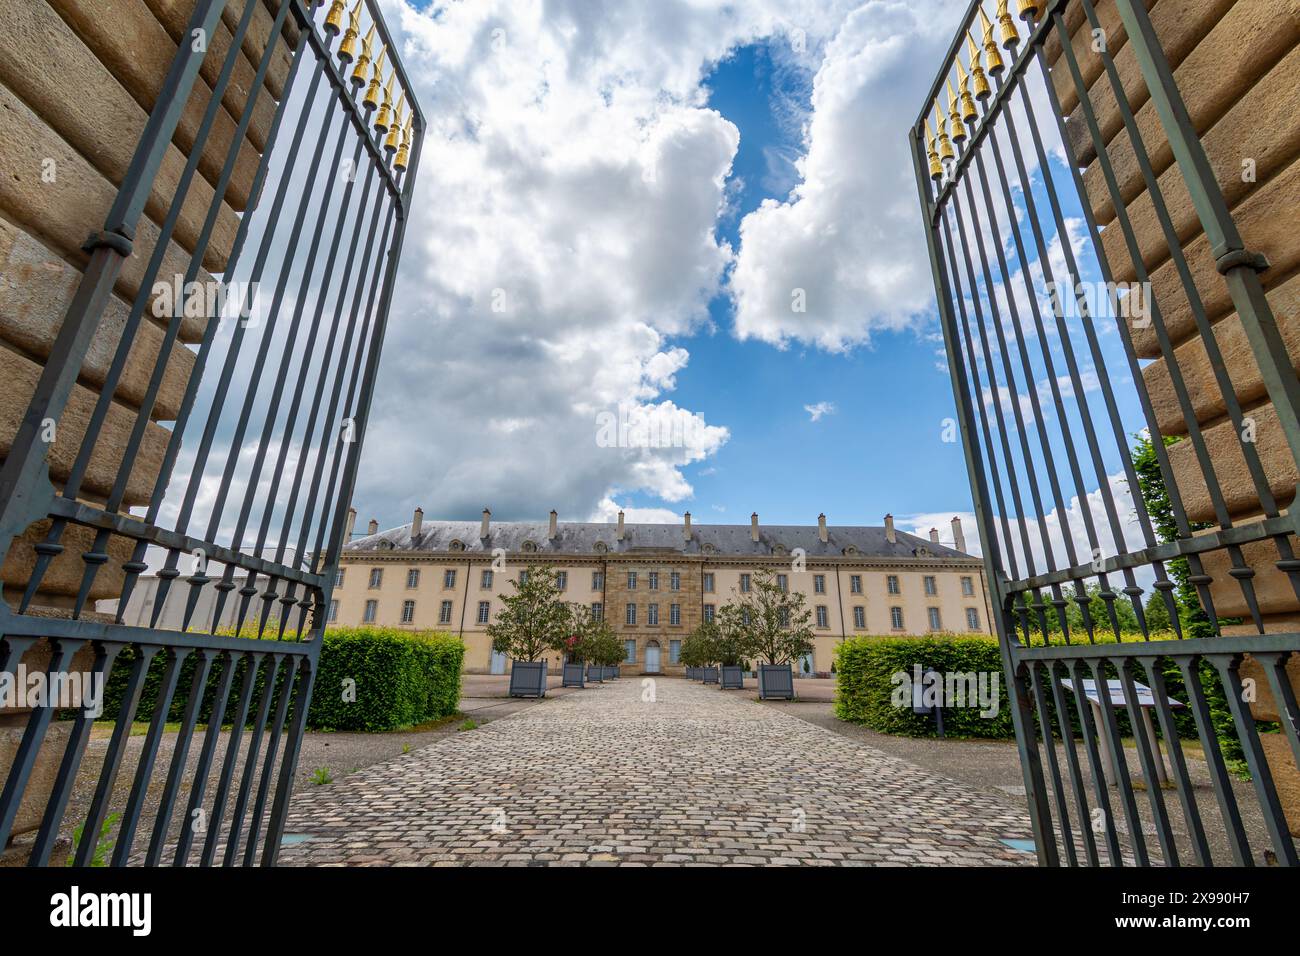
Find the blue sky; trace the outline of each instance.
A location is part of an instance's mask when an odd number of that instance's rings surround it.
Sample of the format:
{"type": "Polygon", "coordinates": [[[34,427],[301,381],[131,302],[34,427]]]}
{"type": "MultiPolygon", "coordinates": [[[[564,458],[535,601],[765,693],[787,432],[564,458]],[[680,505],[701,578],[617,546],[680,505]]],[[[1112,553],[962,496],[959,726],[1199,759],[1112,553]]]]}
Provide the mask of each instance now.
{"type": "MultiPolygon", "coordinates": [[[[811,524],[821,511],[842,524],[880,524],[886,511],[898,515],[948,510],[970,511],[970,495],[960,446],[940,442],[941,421],[955,414],[948,376],[936,366],[935,345],[913,331],[879,334],[873,344],[835,353],[794,343],[784,350],[756,340],[740,342],[732,334],[733,300],[721,293],[709,303],[714,329],[681,339],[692,355],[690,364],[678,377],[674,400],[728,426],[731,437],[715,456],[687,471],[695,492],[697,520],[745,523],[753,510],[772,523],[811,524]],[[830,402],[835,410],[814,421],[804,406],[830,402]]],[[[809,109],[810,79],[799,71],[777,65],[767,42],[740,47],[708,75],[709,105],[737,126],[741,136],[730,179],[735,191],[733,212],[719,221],[718,235],[737,249],[741,219],[768,198],[784,201],[798,176],[790,160],[803,149],[799,125],[788,121],[789,105],[809,109]]],[[[647,495],[631,495],[636,504],[658,504],[647,495]]],[[[920,236],[923,228],[918,205],[915,228],[920,236]]]]}

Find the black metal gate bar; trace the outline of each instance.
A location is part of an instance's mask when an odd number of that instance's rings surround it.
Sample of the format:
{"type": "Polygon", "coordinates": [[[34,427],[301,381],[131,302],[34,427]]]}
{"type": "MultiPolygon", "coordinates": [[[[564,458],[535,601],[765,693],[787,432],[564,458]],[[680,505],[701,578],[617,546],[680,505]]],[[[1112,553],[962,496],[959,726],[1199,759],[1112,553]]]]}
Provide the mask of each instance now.
{"type": "MultiPolygon", "coordinates": [[[[39,438],[42,421],[60,416],[117,277],[158,168],[206,53],[206,44],[181,44],[105,228],[86,245],[92,256],[0,477],[0,561],[31,522],[49,517],[51,527],[35,548],[34,573],[15,609],[0,601],[0,668],[9,672],[43,640],[51,650],[47,676],[67,675],[78,652],[93,651],[93,672],[118,685],[118,708],[72,862],[87,866],[103,849],[100,834],[120,818],[111,851],[111,864],[175,862],[255,864],[275,863],[306,720],[347,506],[355,476],[425,124],[375,0],[323,4],[302,0],[245,0],[209,101],[74,462],[60,489],[50,483],[39,438]],[[249,386],[230,437],[220,415],[248,344],[243,320],[230,333],[201,432],[175,522],[161,523],[162,507],[207,367],[217,354],[221,313],[205,312],[195,356],[142,518],[122,508],[140,495],[131,482],[187,314],[178,308],[160,323],[162,343],[103,503],[81,498],[96,445],[150,305],[164,257],[259,4],[275,12],[201,229],[178,288],[204,278],[203,259],[281,36],[298,35],[220,283],[246,309],[255,295],[235,288],[236,269],[255,222],[262,231],[250,276],[273,276],[274,292],[252,363],[252,383],[274,379],[268,401],[259,404],[249,386]],[[70,524],[95,532],[69,612],[55,617],[33,614],[70,524]],[[180,618],[188,631],[205,585],[215,583],[215,610],[197,634],[158,627],[182,552],[196,556],[180,618]],[[220,633],[221,612],[240,570],[244,575],[238,621],[242,625],[261,576],[267,581],[256,635],[263,638],[276,598],[282,607],[275,639],[252,639],[220,633]],[[86,612],[116,539],[133,541],[130,560],[122,561],[117,622],[110,624],[86,612]],[[120,623],[140,575],[150,567],[151,546],[165,551],[149,627],[120,623]],[[217,436],[228,441],[204,531],[188,531],[217,436]],[[259,202],[283,121],[296,108],[300,110],[270,209],[259,202]],[[148,729],[127,790],[117,788],[132,724],[143,706],[152,706],[148,729]],[[157,766],[173,701],[181,711],[179,731],[164,769],[157,766]],[[284,242],[277,231],[292,179],[301,197],[284,242]],[[345,377],[354,440],[333,425],[345,377]],[[349,134],[355,139],[346,183],[337,204],[335,176],[349,134]],[[230,500],[245,450],[253,458],[242,501],[230,500]],[[300,454],[283,506],[280,481],[295,442],[300,454]],[[184,775],[193,739],[207,717],[193,778],[184,775]],[[281,323],[293,268],[300,268],[292,318],[281,323]],[[349,245],[346,273],[337,285],[333,267],[341,240],[349,245]],[[301,439],[298,420],[309,387],[317,396],[301,439]],[[309,457],[315,474],[307,507],[298,508],[309,457]],[[327,140],[334,141],[324,189],[315,191],[327,140]],[[157,814],[145,820],[146,797],[154,783],[161,786],[157,814]],[[330,216],[332,241],[323,272],[316,267],[330,216]],[[332,379],[332,402],[315,437],[322,396],[332,379]],[[306,177],[297,167],[298,151],[305,140],[312,156],[306,177]],[[304,231],[312,236],[304,267],[295,253],[304,231]],[[144,704],[146,680],[157,667],[156,696],[144,704]],[[303,71],[311,73],[310,90],[301,97],[294,82],[303,71]],[[309,307],[312,312],[304,346],[293,348],[309,307]],[[316,347],[326,312],[333,312],[323,351],[316,347]],[[293,637],[285,641],[289,612],[300,608],[293,637]],[[211,559],[225,566],[219,580],[205,574],[211,559]],[[328,483],[319,487],[326,455],[334,460],[328,483]],[[286,343],[275,355],[277,328],[287,325],[286,343]],[[137,832],[147,833],[143,857],[136,856],[137,832]],[[279,441],[273,470],[265,471],[273,441],[279,441]],[[268,536],[277,516],[284,526],[278,540],[268,536]],[[365,178],[360,204],[353,199],[357,177],[365,178]],[[254,501],[267,476],[273,493],[254,501]],[[297,550],[288,555],[293,527],[299,528],[297,550]],[[179,835],[169,832],[180,800],[179,835]],[[223,525],[226,512],[239,516],[230,531],[223,525]],[[366,247],[353,280],[354,252],[366,247]],[[256,541],[245,542],[256,515],[256,541]],[[314,528],[315,551],[303,551],[314,528]]],[[[89,741],[92,719],[76,712],[30,856],[32,865],[50,862],[89,741]]],[[[0,798],[0,847],[7,839],[56,708],[34,708],[0,798]]],[[[224,0],[197,0],[186,36],[212,31],[223,12],[224,0]]]]}
{"type": "MultiPolygon", "coordinates": [[[[1248,468],[1262,516],[1232,520],[1158,303],[1147,295],[1151,322],[1217,520],[1211,528],[1194,527],[1184,506],[1100,235],[1042,45],[1051,33],[1062,43],[1058,69],[1068,69],[1138,282],[1150,284],[1063,15],[1076,1],[1088,28],[1102,29],[1091,0],[1016,0],[1025,42],[1004,0],[988,16],[984,0],[972,2],[910,137],[944,336],[990,587],[1000,610],[997,623],[1038,856],[1043,864],[1154,863],[1215,862],[1169,698],[1166,668],[1179,675],[1222,822],[1222,838],[1238,865],[1255,861],[1207,699],[1210,683],[1221,686],[1257,797],[1259,817],[1278,862],[1296,864],[1296,853],[1239,673],[1243,655],[1250,653],[1265,670],[1291,751],[1300,759],[1300,715],[1284,664],[1300,647],[1300,634],[1267,634],[1243,545],[1271,539],[1298,598],[1300,565],[1293,556],[1294,517],[1279,510],[1255,447],[1243,437],[1241,411],[1108,48],[1096,49],[1132,147],[1248,468]],[[1172,537],[1162,541],[1144,501],[1116,390],[1094,322],[1115,320],[1125,359],[1115,366],[1129,374],[1167,494],[1172,537]],[[1028,87],[1033,60],[1070,167],[1069,186],[1084,212],[1086,246],[1110,294],[1110,308],[1094,308],[1083,292],[1084,261],[1071,246],[1057,179],[1028,87]],[[1257,635],[1231,638],[1220,632],[1202,555],[1223,551],[1257,635]],[[1158,726],[1183,822],[1179,832],[1161,787],[1144,787],[1158,855],[1148,846],[1123,743],[1121,718],[1133,729],[1137,767],[1152,782],[1164,758],[1142,728],[1158,726]],[[1090,559],[1077,556],[1052,453],[1063,448],[1079,503],[1090,559]],[[1185,562],[1182,579],[1208,620],[1209,638],[1184,634],[1169,561],[1185,562]],[[1105,463],[1111,437],[1132,499],[1137,540],[1129,542],[1105,463]],[[1172,640],[1151,632],[1138,572],[1148,575],[1173,628],[1172,640]],[[1075,450],[1080,431],[1114,554],[1106,554],[1092,511],[1083,463],[1075,450]],[[1041,466],[1061,525],[1064,561],[1047,530],[1041,466]],[[1106,423],[1095,427],[1084,384],[1084,358],[1091,364],[1106,423]],[[1026,336],[1036,333],[1052,402],[1040,395],[1026,336]],[[1054,351],[1060,351],[1075,407],[1073,416],[1058,381],[1054,351]],[[1152,690],[1154,722],[1137,705],[1139,675],[1152,690]],[[1053,309],[1055,341],[1047,334],[1037,278],[1053,309]],[[1065,276],[1055,276],[1049,253],[1051,237],[1059,239],[1065,276]],[[1039,166],[1047,209],[1035,198],[1030,162],[1039,166]],[[1016,264],[1033,323],[1027,326],[1016,293],[1016,264]],[[1070,603],[1076,607],[1087,643],[1071,635],[1070,603]],[[1022,149],[1013,97],[1029,130],[1029,150],[1022,149]],[[1122,597],[1137,630],[1127,633],[1118,613],[1122,597]],[[1123,831],[1112,809],[1112,787],[1123,811],[1123,831]],[[1104,607],[1103,621],[1089,613],[1094,594],[1104,607]],[[1122,698],[1112,700],[1105,683],[1114,676],[1122,698]],[[1066,318],[1068,306],[1078,309],[1079,333],[1066,318]],[[1113,573],[1124,579],[1117,594],[1108,581],[1113,573]],[[1000,190],[991,188],[988,152],[1000,190]],[[995,31],[1012,62],[1004,64],[995,31]],[[938,102],[946,86],[948,109],[938,102]]],[[[1256,275],[1265,264],[1243,247],[1142,4],[1115,0],[1136,58],[1248,337],[1294,458],[1300,451],[1296,378],[1256,275]]]]}

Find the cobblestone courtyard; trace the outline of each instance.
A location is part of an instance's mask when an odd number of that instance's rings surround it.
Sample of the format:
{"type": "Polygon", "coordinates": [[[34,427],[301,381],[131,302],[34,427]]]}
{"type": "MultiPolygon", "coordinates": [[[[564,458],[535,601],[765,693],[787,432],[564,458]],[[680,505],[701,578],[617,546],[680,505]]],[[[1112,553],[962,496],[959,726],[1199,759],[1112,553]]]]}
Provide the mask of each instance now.
{"type": "Polygon", "coordinates": [[[654,700],[647,700],[650,682],[627,678],[555,699],[318,787],[298,787],[290,811],[280,865],[602,864],[909,865],[1031,864],[1034,858],[999,841],[1029,836],[1028,814],[1013,800],[962,784],[795,717],[745,696],[677,679],[653,680],[654,700]]]}

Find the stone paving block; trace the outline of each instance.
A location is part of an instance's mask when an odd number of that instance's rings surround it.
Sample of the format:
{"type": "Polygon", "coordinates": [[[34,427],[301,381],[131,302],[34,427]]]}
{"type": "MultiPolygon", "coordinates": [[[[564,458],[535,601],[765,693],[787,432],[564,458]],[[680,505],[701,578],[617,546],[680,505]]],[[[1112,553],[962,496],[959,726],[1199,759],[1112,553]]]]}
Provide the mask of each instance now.
{"type": "Polygon", "coordinates": [[[336,863],[352,844],[388,864],[402,858],[442,864],[636,865],[827,866],[868,861],[889,865],[1030,864],[1034,858],[1002,845],[1000,838],[1026,837],[1030,827],[1023,806],[998,799],[756,702],[681,680],[659,679],[654,702],[642,701],[639,680],[601,686],[549,701],[350,776],[336,784],[297,793],[291,805],[286,831],[311,837],[282,849],[280,865],[336,863]],[[505,814],[505,833],[490,829],[505,814]],[[390,846],[396,841],[406,848],[400,856],[390,846]]]}

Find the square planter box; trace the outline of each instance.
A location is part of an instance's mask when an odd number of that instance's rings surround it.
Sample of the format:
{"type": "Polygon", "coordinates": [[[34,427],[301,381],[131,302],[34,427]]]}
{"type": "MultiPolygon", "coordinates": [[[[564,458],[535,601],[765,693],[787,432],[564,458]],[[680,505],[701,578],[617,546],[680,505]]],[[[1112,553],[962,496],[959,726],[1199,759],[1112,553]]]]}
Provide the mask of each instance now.
{"type": "Polygon", "coordinates": [[[719,668],[715,666],[711,667],[700,668],[700,679],[706,684],[719,683],[719,668]]]}
{"type": "Polygon", "coordinates": [[[547,689],[547,661],[528,662],[516,660],[512,662],[510,676],[509,697],[544,697],[547,689]]]}
{"type": "Polygon", "coordinates": [[[739,666],[723,666],[721,669],[721,689],[725,690],[730,689],[743,689],[744,669],[739,666]]]}
{"type": "Polygon", "coordinates": [[[605,668],[598,665],[588,665],[587,670],[587,680],[593,682],[603,682],[605,678],[605,668]]]}
{"type": "Polygon", "coordinates": [[[794,700],[793,675],[792,666],[788,664],[778,665],[765,665],[760,665],[758,679],[761,699],[783,699],[794,700]]]}
{"type": "Polygon", "coordinates": [[[615,680],[619,678],[620,674],[620,668],[616,665],[605,667],[606,673],[606,679],[615,680]]]}
{"type": "Polygon", "coordinates": [[[580,664],[564,664],[562,672],[562,687],[573,687],[584,688],[584,665],[580,664]]]}

